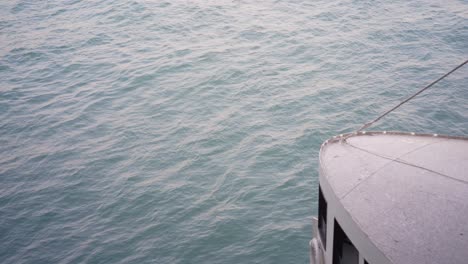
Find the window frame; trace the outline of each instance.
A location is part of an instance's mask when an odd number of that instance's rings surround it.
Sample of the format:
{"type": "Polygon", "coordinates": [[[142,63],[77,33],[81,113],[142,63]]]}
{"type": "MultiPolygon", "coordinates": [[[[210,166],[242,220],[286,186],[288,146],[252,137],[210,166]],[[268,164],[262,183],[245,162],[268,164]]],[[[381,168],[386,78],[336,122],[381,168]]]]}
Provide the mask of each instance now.
{"type": "Polygon", "coordinates": [[[326,200],[323,194],[321,186],[319,184],[319,196],[318,221],[318,232],[324,248],[326,251],[327,237],[327,229],[328,205],[326,200]]]}
{"type": "Polygon", "coordinates": [[[360,252],[355,246],[341,227],[336,219],[334,219],[334,230],[333,241],[332,264],[356,264],[360,263],[359,260],[360,252]],[[344,244],[348,246],[348,254],[346,260],[343,256],[343,248],[344,244]],[[353,259],[350,258],[352,255],[353,259]]]}

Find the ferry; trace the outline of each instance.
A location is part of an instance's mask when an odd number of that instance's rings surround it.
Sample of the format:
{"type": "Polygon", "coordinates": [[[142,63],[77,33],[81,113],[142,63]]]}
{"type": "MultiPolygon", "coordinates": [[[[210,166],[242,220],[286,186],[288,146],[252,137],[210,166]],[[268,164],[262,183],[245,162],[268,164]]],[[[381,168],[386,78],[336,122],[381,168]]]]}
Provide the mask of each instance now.
{"type": "Polygon", "coordinates": [[[395,132],[369,132],[363,131],[385,116],[467,64],[467,59],[461,64],[401,102],[372,121],[365,124],[355,132],[337,136],[325,141],[320,148],[319,163],[318,216],[313,219],[313,237],[310,243],[310,264],[463,264],[468,263],[468,138],[442,135],[395,132]]]}
{"type": "Polygon", "coordinates": [[[313,220],[314,232],[313,238],[310,242],[310,264],[420,264],[425,263],[458,264],[468,263],[468,138],[438,135],[396,132],[369,132],[362,131],[331,138],[322,144],[319,157],[318,217],[313,220]]]}

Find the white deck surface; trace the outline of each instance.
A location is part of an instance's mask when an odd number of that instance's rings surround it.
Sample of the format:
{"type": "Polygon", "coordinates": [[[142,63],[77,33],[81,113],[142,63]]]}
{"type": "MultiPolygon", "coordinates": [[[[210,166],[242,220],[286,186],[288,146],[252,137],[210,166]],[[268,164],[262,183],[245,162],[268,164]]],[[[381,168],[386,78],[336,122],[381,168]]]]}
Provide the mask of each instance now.
{"type": "Polygon", "coordinates": [[[427,136],[392,134],[368,134],[353,136],[347,139],[348,143],[330,142],[323,146],[320,157],[323,174],[339,199],[356,223],[377,247],[394,263],[410,264],[429,263],[468,263],[468,140],[427,136]]]}

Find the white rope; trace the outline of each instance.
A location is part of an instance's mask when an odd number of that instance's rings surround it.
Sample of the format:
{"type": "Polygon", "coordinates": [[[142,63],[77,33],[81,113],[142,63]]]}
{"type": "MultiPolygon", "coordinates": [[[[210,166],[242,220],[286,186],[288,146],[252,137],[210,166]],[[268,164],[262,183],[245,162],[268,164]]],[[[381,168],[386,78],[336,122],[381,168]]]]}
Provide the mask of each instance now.
{"type": "Polygon", "coordinates": [[[440,81],[468,63],[468,59],[447,73],[431,83],[423,88],[394,107],[384,113],[375,119],[367,123],[366,123],[355,132],[359,132],[369,127],[391,112],[398,108],[418,95],[434,85],[440,81]]]}

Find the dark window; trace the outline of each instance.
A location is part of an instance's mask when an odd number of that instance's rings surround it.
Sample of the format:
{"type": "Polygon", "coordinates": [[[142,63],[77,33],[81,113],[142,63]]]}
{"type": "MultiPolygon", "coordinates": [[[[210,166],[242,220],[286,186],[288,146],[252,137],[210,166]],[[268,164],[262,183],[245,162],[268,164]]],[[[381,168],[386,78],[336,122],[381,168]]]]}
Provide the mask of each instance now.
{"type": "Polygon", "coordinates": [[[370,264],[365,260],[364,260],[364,264],[370,264]]]}
{"type": "Polygon", "coordinates": [[[344,232],[338,223],[335,218],[334,225],[334,230],[333,253],[333,264],[359,264],[359,252],[344,232]]]}
{"type": "Polygon", "coordinates": [[[327,203],[324,197],[320,185],[319,188],[319,212],[318,227],[319,233],[325,249],[326,250],[326,240],[327,228],[327,203]]]}

